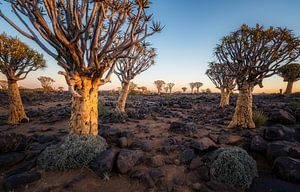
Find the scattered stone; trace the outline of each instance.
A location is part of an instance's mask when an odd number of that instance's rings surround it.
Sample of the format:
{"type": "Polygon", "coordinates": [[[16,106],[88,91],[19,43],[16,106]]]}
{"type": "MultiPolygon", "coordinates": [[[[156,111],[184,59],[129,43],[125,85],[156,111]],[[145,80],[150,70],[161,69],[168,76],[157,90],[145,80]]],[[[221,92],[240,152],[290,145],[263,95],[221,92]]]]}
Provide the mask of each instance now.
{"type": "Polygon", "coordinates": [[[271,127],[267,127],[264,131],[264,138],[267,140],[273,141],[280,140],[293,140],[295,132],[296,131],[292,128],[287,127],[283,125],[278,124],[271,127]]]}
{"type": "Polygon", "coordinates": [[[191,162],[191,161],[195,156],[194,150],[192,149],[188,149],[184,150],[181,154],[181,157],[180,158],[182,163],[185,164],[191,162]]]}
{"type": "Polygon", "coordinates": [[[99,134],[104,138],[105,138],[108,143],[117,143],[119,138],[121,134],[121,130],[117,128],[103,127],[98,128],[100,129],[99,134]]]}
{"type": "Polygon", "coordinates": [[[149,142],[144,140],[136,140],[132,143],[131,148],[134,149],[138,149],[142,150],[146,152],[150,152],[152,149],[152,148],[149,142]]]}
{"type": "Polygon", "coordinates": [[[198,183],[193,183],[192,185],[192,189],[198,191],[202,188],[202,184],[198,183]]]}
{"type": "Polygon", "coordinates": [[[163,156],[159,155],[158,155],[151,157],[149,161],[149,165],[152,167],[157,168],[155,167],[160,167],[164,165],[164,161],[163,156]]]}
{"type": "Polygon", "coordinates": [[[243,138],[241,136],[237,135],[221,135],[219,138],[219,142],[222,144],[234,145],[239,144],[242,140],[243,138]]]}
{"type": "Polygon", "coordinates": [[[28,140],[26,136],[19,134],[12,133],[8,134],[1,134],[0,137],[0,153],[12,152],[19,151],[23,151],[26,147],[28,143],[28,140]]]}
{"type": "Polygon", "coordinates": [[[25,158],[25,154],[21,152],[12,152],[8,153],[2,154],[0,156],[0,169],[4,169],[4,170],[9,168],[14,165],[20,162],[25,158]]]}
{"type": "Polygon", "coordinates": [[[113,167],[116,157],[116,152],[111,149],[107,149],[109,150],[104,151],[99,154],[90,162],[89,166],[98,176],[102,177],[105,175],[103,174],[109,173],[112,171],[113,167]]]}
{"type": "Polygon", "coordinates": [[[292,114],[285,110],[281,109],[277,111],[272,113],[271,117],[271,121],[278,123],[280,123],[286,125],[294,124],[296,123],[296,119],[292,114]]]}
{"type": "Polygon", "coordinates": [[[30,172],[26,172],[24,173],[13,175],[5,179],[4,182],[3,187],[4,185],[5,190],[10,191],[11,191],[16,188],[21,186],[24,185],[31,183],[40,179],[41,178],[41,174],[37,172],[33,172],[29,173],[30,172]]]}
{"type": "Polygon", "coordinates": [[[254,136],[251,142],[250,147],[251,150],[260,152],[262,151],[266,151],[267,147],[267,143],[261,136],[257,135],[255,136],[254,136]]]}
{"type": "Polygon", "coordinates": [[[279,157],[274,161],[272,170],[278,177],[291,182],[300,183],[300,160],[288,157],[279,157]]]}
{"type": "Polygon", "coordinates": [[[200,157],[197,157],[193,159],[192,160],[189,167],[191,169],[189,170],[194,170],[199,167],[203,165],[203,163],[200,157]]]}
{"type": "Polygon", "coordinates": [[[6,177],[8,177],[12,175],[18,174],[29,171],[36,166],[36,159],[31,159],[33,160],[23,162],[15,168],[13,170],[9,170],[11,171],[5,173],[6,177]]]}
{"type": "Polygon", "coordinates": [[[128,172],[129,171],[136,165],[143,155],[143,152],[139,150],[133,150],[125,149],[121,149],[121,150],[118,156],[117,161],[117,166],[119,171],[123,174],[128,172]]]}
{"type": "Polygon", "coordinates": [[[275,160],[277,157],[284,156],[288,156],[293,158],[300,159],[300,143],[296,142],[284,141],[276,141],[268,144],[267,151],[267,158],[271,161],[275,160]]]}
{"type": "Polygon", "coordinates": [[[213,141],[208,137],[206,137],[196,140],[192,140],[190,143],[190,147],[194,149],[195,149],[196,154],[197,153],[202,153],[208,151],[212,149],[215,149],[217,146],[215,142],[213,141]]]}
{"type": "Polygon", "coordinates": [[[160,170],[162,169],[160,169],[154,168],[156,169],[151,169],[149,173],[150,176],[155,180],[158,178],[164,177],[164,175],[162,171],[160,170]]]}
{"type": "Polygon", "coordinates": [[[128,141],[126,137],[120,137],[118,140],[118,145],[122,148],[128,147],[128,141]]]}
{"type": "Polygon", "coordinates": [[[170,131],[178,134],[182,134],[187,135],[192,134],[196,132],[197,132],[197,127],[195,123],[191,122],[186,123],[178,122],[172,122],[169,129],[170,131]]]}

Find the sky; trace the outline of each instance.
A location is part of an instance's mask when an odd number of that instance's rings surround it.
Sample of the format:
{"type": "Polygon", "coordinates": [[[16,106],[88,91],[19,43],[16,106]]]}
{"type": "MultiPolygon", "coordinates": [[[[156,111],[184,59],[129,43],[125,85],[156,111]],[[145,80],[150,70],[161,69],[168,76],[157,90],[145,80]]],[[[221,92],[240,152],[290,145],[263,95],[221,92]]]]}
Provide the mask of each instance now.
{"type": "MultiPolygon", "coordinates": [[[[165,27],[162,32],[148,39],[152,46],[156,48],[158,55],[155,65],[143,73],[136,77],[133,81],[140,86],[147,86],[149,90],[155,90],[154,81],[159,79],[163,80],[167,83],[171,82],[175,83],[174,91],[181,91],[182,87],[187,86],[191,82],[201,82],[204,84],[201,89],[209,88],[214,91],[218,91],[205,74],[208,63],[215,60],[213,53],[213,49],[223,36],[227,35],[231,32],[237,30],[243,23],[253,26],[258,23],[267,27],[271,26],[278,27],[286,27],[294,31],[296,36],[300,36],[300,0],[186,0],[152,0],[152,4],[148,12],[154,13],[154,19],[161,22],[165,27]]],[[[5,32],[13,36],[17,36],[32,47],[43,53],[47,63],[47,68],[43,70],[30,73],[27,78],[19,83],[22,86],[33,88],[40,87],[37,77],[42,75],[51,77],[56,80],[55,87],[63,86],[67,87],[64,78],[56,73],[61,70],[54,60],[35,44],[21,35],[0,18],[0,32],[5,32]]],[[[255,87],[254,93],[269,92],[279,92],[279,88],[285,90],[286,84],[280,76],[274,76],[264,80],[264,88],[255,87]]],[[[99,88],[103,90],[115,89],[121,85],[117,77],[113,76],[111,82],[99,88]]],[[[0,5],[6,15],[13,19],[14,15],[4,5],[0,5]]],[[[294,91],[300,91],[300,80],[294,84],[294,91]]],[[[0,79],[5,77],[0,74],[0,79]]]]}

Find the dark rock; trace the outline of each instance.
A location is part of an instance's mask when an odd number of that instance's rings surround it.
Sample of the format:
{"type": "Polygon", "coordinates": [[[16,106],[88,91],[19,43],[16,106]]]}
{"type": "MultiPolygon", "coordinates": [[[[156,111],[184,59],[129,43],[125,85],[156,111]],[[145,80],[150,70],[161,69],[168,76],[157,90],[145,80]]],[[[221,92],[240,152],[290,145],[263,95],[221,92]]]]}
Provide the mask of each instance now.
{"type": "Polygon", "coordinates": [[[131,145],[130,147],[133,149],[138,149],[142,150],[146,152],[150,152],[152,149],[152,148],[149,142],[144,140],[135,140],[131,145]]]}
{"type": "Polygon", "coordinates": [[[170,131],[178,134],[182,134],[187,135],[192,134],[197,132],[197,127],[195,123],[191,122],[186,123],[178,122],[172,122],[169,129],[170,131]]]}
{"type": "Polygon", "coordinates": [[[237,135],[221,135],[219,138],[219,143],[224,144],[235,145],[241,142],[243,138],[241,136],[237,135]]]}
{"type": "Polygon", "coordinates": [[[12,175],[18,174],[29,171],[36,166],[36,159],[31,159],[33,160],[23,162],[15,168],[14,169],[10,171],[5,174],[7,178],[8,177],[12,175]]]}
{"type": "Polygon", "coordinates": [[[158,155],[151,157],[149,161],[149,165],[152,167],[160,167],[164,165],[164,161],[163,156],[159,155],[158,155]]]}
{"type": "Polygon", "coordinates": [[[299,192],[300,190],[300,189],[299,185],[296,185],[288,182],[273,178],[269,178],[259,177],[255,179],[254,179],[250,188],[248,191],[249,192],[299,192]]]}
{"type": "Polygon", "coordinates": [[[118,145],[122,148],[128,147],[128,141],[126,137],[120,137],[118,140],[118,145]]]}
{"type": "Polygon", "coordinates": [[[117,160],[117,166],[121,174],[122,173],[126,173],[129,171],[136,165],[143,155],[143,152],[139,150],[134,150],[122,149],[119,154],[117,160]]]}
{"type": "Polygon", "coordinates": [[[267,127],[264,131],[264,138],[267,140],[273,141],[280,140],[293,140],[295,132],[296,131],[292,128],[289,128],[283,125],[278,124],[271,127],[267,127]]]}
{"type": "Polygon", "coordinates": [[[297,108],[295,111],[295,117],[299,122],[300,120],[300,108],[297,108]]]}
{"type": "Polygon", "coordinates": [[[1,154],[0,157],[0,169],[5,169],[9,168],[14,165],[20,162],[25,158],[25,154],[21,152],[11,152],[9,153],[1,154]]]}
{"type": "Polygon", "coordinates": [[[254,151],[266,151],[267,147],[267,143],[261,136],[257,135],[255,136],[254,136],[252,140],[250,145],[250,149],[254,151]]]}
{"type": "Polygon", "coordinates": [[[0,153],[10,152],[21,151],[25,150],[26,147],[28,143],[28,140],[26,136],[19,134],[12,133],[8,134],[1,134],[0,137],[0,153]]]}
{"type": "Polygon", "coordinates": [[[105,173],[109,173],[112,171],[113,167],[116,157],[116,152],[111,149],[107,149],[109,150],[104,151],[99,154],[90,162],[89,166],[98,176],[103,177],[103,176],[105,173]]]}
{"type": "Polygon", "coordinates": [[[272,170],[278,177],[291,182],[300,183],[300,160],[288,157],[279,157],[274,161],[272,170]]]}
{"type": "Polygon", "coordinates": [[[213,141],[208,137],[206,137],[196,140],[191,140],[190,145],[191,148],[195,149],[195,152],[198,153],[202,153],[208,151],[212,149],[215,149],[217,146],[215,142],[213,141]]]}
{"type": "Polygon", "coordinates": [[[196,191],[197,191],[201,190],[202,186],[202,184],[198,183],[193,183],[192,185],[192,189],[196,191]]]}
{"type": "Polygon", "coordinates": [[[127,146],[129,146],[133,143],[134,139],[134,134],[132,132],[126,131],[124,132],[122,132],[120,136],[120,138],[126,138],[127,142],[127,146]]]}
{"type": "Polygon", "coordinates": [[[199,167],[195,170],[197,171],[199,180],[205,181],[209,181],[210,179],[210,172],[208,167],[204,165],[203,165],[199,167]]]}
{"type": "Polygon", "coordinates": [[[191,162],[189,167],[191,169],[189,170],[194,170],[199,167],[203,165],[204,164],[200,157],[198,157],[194,158],[191,162]]]}
{"type": "Polygon", "coordinates": [[[152,178],[148,175],[144,174],[145,175],[142,175],[140,179],[143,184],[146,188],[152,188],[156,185],[155,184],[152,178]]]}
{"type": "Polygon", "coordinates": [[[281,156],[288,156],[293,158],[300,159],[300,145],[298,142],[280,141],[276,141],[268,144],[267,151],[267,156],[270,161],[272,161],[281,156]]]}
{"type": "Polygon", "coordinates": [[[26,172],[24,173],[13,175],[5,179],[4,182],[3,187],[4,185],[5,190],[10,191],[11,191],[16,188],[21,186],[24,185],[31,183],[40,179],[41,178],[41,174],[37,172],[28,173],[30,172],[26,172]]]}
{"type": "Polygon", "coordinates": [[[57,137],[53,135],[41,135],[37,137],[37,139],[38,143],[43,144],[51,142],[53,142],[57,141],[57,137]]]}
{"type": "Polygon", "coordinates": [[[188,149],[184,150],[181,154],[181,158],[180,156],[181,161],[183,164],[188,163],[195,157],[195,154],[193,149],[188,149]]]}
{"type": "Polygon", "coordinates": [[[100,127],[100,133],[99,131],[100,136],[101,136],[106,139],[107,142],[112,143],[117,143],[118,139],[119,138],[121,134],[121,130],[117,128],[104,127],[100,127]]]}
{"type": "Polygon", "coordinates": [[[277,111],[272,113],[271,117],[271,121],[274,122],[286,125],[294,124],[296,123],[296,119],[292,114],[285,110],[281,109],[277,111]]]}
{"type": "Polygon", "coordinates": [[[202,187],[201,192],[240,192],[240,190],[238,190],[232,187],[217,181],[215,181],[213,180],[208,182],[202,187]]]}
{"type": "Polygon", "coordinates": [[[151,169],[149,173],[149,174],[154,180],[158,178],[164,177],[164,175],[162,171],[160,170],[162,169],[156,169],[158,168],[154,169],[151,169]]]}

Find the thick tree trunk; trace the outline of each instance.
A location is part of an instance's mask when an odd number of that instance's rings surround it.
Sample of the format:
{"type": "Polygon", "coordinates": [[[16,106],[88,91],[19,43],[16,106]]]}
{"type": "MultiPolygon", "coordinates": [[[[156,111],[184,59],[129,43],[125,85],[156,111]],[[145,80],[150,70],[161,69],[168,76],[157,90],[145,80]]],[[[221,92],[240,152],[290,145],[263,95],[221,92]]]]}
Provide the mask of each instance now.
{"type": "Polygon", "coordinates": [[[239,127],[244,128],[255,128],[255,124],[252,118],[252,94],[253,88],[251,87],[249,88],[240,90],[239,93],[237,101],[234,115],[228,127],[231,128],[239,127]]]}
{"type": "Polygon", "coordinates": [[[19,124],[22,120],[26,119],[25,120],[29,121],[29,119],[26,115],[22,102],[19,90],[18,85],[16,81],[8,81],[8,93],[9,105],[9,109],[8,124],[19,124]]]}
{"type": "Polygon", "coordinates": [[[99,84],[100,86],[99,80],[93,81],[90,79],[86,77],[80,77],[82,82],[81,87],[76,90],[80,95],[82,97],[76,97],[76,96],[72,98],[72,106],[71,111],[70,126],[71,132],[76,134],[83,135],[97,135],[98,133],[98,92],[99,84]]]}
{"type": "Polygon", "coordinates": [[[116,107],[116,110],[119,112],[125,112],[126,101],[129,93],[129,84],[131,83],[127,82],[129,83],[124,83],[122,87],[121,93],[120,93],[116,107]]]}
{"type": "Polygon", "coordinates": [[[285,93],[287,94],[291,94],[292,92],[293,84],[294,82],[289,81],[287,85],[287,87],[285,93]]]}
{"type": "Polygon", "coordinates": [[[221,89],[221,93],[220,106],[222,108],[224,108],[229,105],[230,92],[225,90],[226,89],[221,89]]]}

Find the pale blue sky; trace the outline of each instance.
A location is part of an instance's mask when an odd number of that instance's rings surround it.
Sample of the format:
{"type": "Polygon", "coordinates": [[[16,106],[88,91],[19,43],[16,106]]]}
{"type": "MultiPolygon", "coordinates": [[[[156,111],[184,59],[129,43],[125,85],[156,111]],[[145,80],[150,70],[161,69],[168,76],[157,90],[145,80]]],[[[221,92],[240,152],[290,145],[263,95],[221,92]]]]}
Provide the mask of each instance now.
{"type": "MultiPolygon", "coordinates": [[[[150,11],[154,13],[155,19],[161,21],[165,26],[164,30],[160,33],[149,39],[152,44],[158,51],[158,57],[155,65],[134,80],[139,86],[146,86],[154,91],[153,81],[159,79],[169,82],[175,82],[175,90],[181,90],[181,87],[188,86],[188,82],[199,81],[204,83],[204,88],[208,87],[215,90],[213,85],[210,81],[204,74],[207,68],[207,63],[213,60],[213,49],[222,37],[235,30],[243,23],[253,26],[257,23],[261,24],[265,26],[286,27],[293,30],[296,35],[300,37],[300,1],[296,0],[202,0],[154,0],[150,11]]],[[[29,75],[27,79],[19,84],[26,86],[38,87],[39,83],[36,78],[41,75],[45,75],[50,76],[56,80],[56,87],[65,85],[63,78],[57,75],[57,71],[61,70],[56,64],[56,62],[46,54],[44,54],[47,61],[48,67],[43,71],[35,72],[29,75]]],[[[264,81],[265,88],[261,89],[256,89],[256,92],[277,90],[286,86],[280,77],[275,76],[264,81]]],[[[16,32],[8,25],[4,21],[0,19],[0,32],[4,31],[11,35],[17,35],[24,41],[41,51],[35,44],[24,38],[16,32]]],[[[113,77],[111,83],[104,86],[100,89],[110,89],[120,86],[117,77],[113,77]]],[[[295,87],[300,92],[300,82],[296,82],[295,87]]],[[[14,17],[6,8],[5,11],[10,17],[14,17]]]]}

